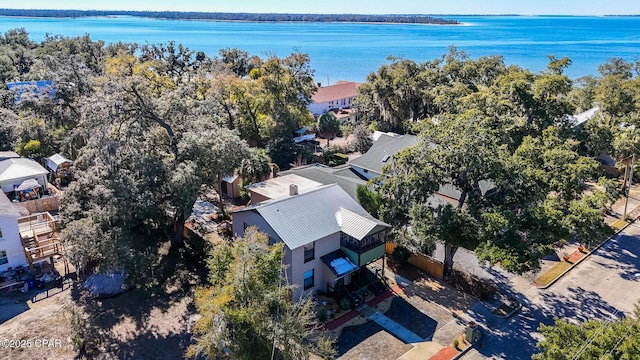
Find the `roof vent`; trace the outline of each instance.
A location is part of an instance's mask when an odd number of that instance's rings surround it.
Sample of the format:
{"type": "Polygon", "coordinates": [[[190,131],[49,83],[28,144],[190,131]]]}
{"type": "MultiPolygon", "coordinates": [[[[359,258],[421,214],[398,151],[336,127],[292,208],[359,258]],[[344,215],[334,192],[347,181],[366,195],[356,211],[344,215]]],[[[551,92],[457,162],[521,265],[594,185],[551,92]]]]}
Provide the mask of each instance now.
{"type": "Polygon", "coordinates": [[[298,195],[298,186],[295,184],[290,184],[289,186],[289,190],[290,196],[298,195]]]}
{"type": "Polygon", "coordinates": [[[386,155],[382,158],[382,162],[386,162],[390,159],[390,155],[386,155]]]}

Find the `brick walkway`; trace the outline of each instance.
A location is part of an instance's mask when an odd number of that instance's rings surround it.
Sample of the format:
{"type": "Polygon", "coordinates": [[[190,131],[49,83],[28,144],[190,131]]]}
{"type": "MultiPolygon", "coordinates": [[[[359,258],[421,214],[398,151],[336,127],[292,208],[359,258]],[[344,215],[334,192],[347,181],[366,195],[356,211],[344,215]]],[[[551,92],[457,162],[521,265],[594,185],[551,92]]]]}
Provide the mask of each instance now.
{"type": "Polygon", "coordinates": [[[581,259],[586,256],[586,254],[578,250],[575,250],[568,258],[568,262],[574,264],[581,259]]]}
{"type": "Polygon", "coordinates": [[[446,346],[437,353],[428,359],[431,360],[449,360],[453,359],[457,354],[458,356],[458,351],[450,346],[446,346]]]}
{"type": "MultiPolygon", "coordinates": [[[[334,330],[350,321],[360,315],[359,310],[353,310],[328,323],[324,324],[324,328],[327,330],[334,330]]],[[[402,293],[402,288],[395,284],[392,288],[386,291],[370,300],[365,303],[371,307],[373,307],[392,296],[402,293]]]]}

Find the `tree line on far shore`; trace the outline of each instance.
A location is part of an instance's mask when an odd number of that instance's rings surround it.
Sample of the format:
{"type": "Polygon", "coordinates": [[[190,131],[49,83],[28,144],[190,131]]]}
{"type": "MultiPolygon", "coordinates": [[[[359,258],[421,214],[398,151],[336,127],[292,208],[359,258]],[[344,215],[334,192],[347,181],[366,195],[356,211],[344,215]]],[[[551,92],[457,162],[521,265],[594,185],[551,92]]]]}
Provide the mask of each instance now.
{"type": "Polygon", "coordinates": [[[455,20],[434,17],[426,15],[377,15],[355,14],[292,14],[270,13],[239,13],[217,12],[192,12],[170,11],[139,11],[117,10],[76,10],[32,9],[0,9],[0,16],[31,17],[44,17],[67,18],[122,16],[131,16],[164,19],[181,20],[201,20],[234,21],[277,22],[329,22],[390,23],[430,24],[449,25],[455,25],[460,23],[455,20]]]}
{"type": "MultiPolygon", "coordinates": [[[[61,238],[71,263],[101,272],[124,268],[134,283],[156,280],[163,245],[171,240],[174,252],[197,258],[197,252],[183,238],[183,228],[197,198],[210,193],[225,175],[237,172],[251,183],[269,177],[272,162],[284,169],[312,154],[292,141],[297,129],[317,123],[307,108],[316,89],[308,54],[259,57],[238,49],[223,49],[213,57],[172,42],[146,45],[93,41],[88,35],[72,38],[48,35],[42,43],[31,40],[25,29],[13,29],[0,36],[0,150],[18,150],[22,155],[38,159],[59,151],[74,159],[77,180],[65,191],[60,212],[61,238]],[[56,91],[8,90],[7,82],[50,80],[56,91]]],[[[605,152],[620,161],[640,152],[640,63],[612,58],[599,67],[600,76],[571,80],[564,72],[572,60],[550,56],[547,69],[536,74],[516,65],[507,66],[501,56],[473,58],[453,47],[439,58],[421,63],[395,57],[367,77],[353,106],[358,119],[354,133],[368,134],[371,129],[418,135],[418,144],[400,152],[388,161],[381,177],[372,181],[366,189],[373,194],[363,207],[395,227],[388,240],[425,254],[432,254],[436,243],[444,244],[446,272],[451,272],[458,247],[475,251],[479,259],[517,274],[536,270],[558,240],[574,238],[587,245],[601,240],[610,230],[603,221],[603,210],[620,195],[617,180],[605,176],[595,157],[605,152]],[[443,184],[458,190],[451,204],[432,204],[433,196],[443,184]],[[597,103],[600,109],[590,121],[578,125],[572,114],[592,108],[597,103]]],[[[197,270],[209,262],[209,282],[203,280],[196,304],[203,317],[196,328],[201,340],[192,351],[220,355],[228,350],[237,355],[253,349],[294,355],[285,358],[302,358],[308,350],[305,339],[282,336],[305,326],[281,327],[282,322],[297,319],[307,326],[309,307],[290,307],[281,300],[288,294],[280,279],[282,251],[267,247],[257,234],[255,245],[218,248],[218,252],[198,257],[197,270]],[[261,293],[247,293],[244,268],[265,276],[248,285],[261,293]],[[274,299],[270,306],[252,307],[263,299],[274,299]],[[256,249],[256,262],[245,255],[256,249]]],[[[336,128],[321,122],[323,133],[334,133],[336,128]]]]}

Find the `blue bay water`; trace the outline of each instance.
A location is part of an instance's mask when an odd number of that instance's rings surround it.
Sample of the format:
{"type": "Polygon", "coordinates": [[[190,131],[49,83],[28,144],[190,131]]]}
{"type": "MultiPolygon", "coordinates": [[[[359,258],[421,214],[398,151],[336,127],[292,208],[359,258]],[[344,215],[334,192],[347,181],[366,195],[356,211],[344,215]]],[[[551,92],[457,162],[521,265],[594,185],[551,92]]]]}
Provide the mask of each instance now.
{"type": "Polygon", "coordinates": [[[446,16],[460,21],[465,24],[452,26],[409,24],[332,23],[272,23],[163,20],[131,17],[100,17],[71,19],[49,18],[22,18],[0,17],[0,32],[23,26],[35,41],[41,41],[47,33],[53,35],[78,36],[87,33],[95,40],[114,42],[158,43],[173,40],[197,51],[202,51],[214,57],[220,48],[235,47],[256,55],[276,54],[284,57],[296,49],[311,56],[311,65],[315,70],[316,81],[333,84],[339,79],[364,81],[369,73],[377,70],[389,55],[411,59],[420,62],[440,57],[451,44],[465,51],[473,58],[489,55],[503,55],[507,64],[516,64],[536,72],[545,69],[550,54],[559,57],[569,56],[574,63],[565,73],[574,78],[585,75],[597,75],[597,66],[612,57],[620,57],[630,61],[640,55],[640,17],[593,17],[455,16],[446,16]]]}

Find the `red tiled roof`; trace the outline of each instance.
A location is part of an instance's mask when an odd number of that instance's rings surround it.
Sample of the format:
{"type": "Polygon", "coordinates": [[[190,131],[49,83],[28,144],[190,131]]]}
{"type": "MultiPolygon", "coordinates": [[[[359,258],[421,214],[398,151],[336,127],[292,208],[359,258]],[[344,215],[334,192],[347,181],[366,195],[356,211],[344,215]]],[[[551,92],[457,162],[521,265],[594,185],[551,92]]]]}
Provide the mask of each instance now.
{"type": "Polygon", "coordinates": [[[335,100],[352,97],[355,97],[357,94],[357,88],[362,84],[357,82],[349,82],[341,80],[334,85],[323,87],[318,88],[317,92],[312,96],[312,100],[316,103],[320,103],[335,100]]]}

